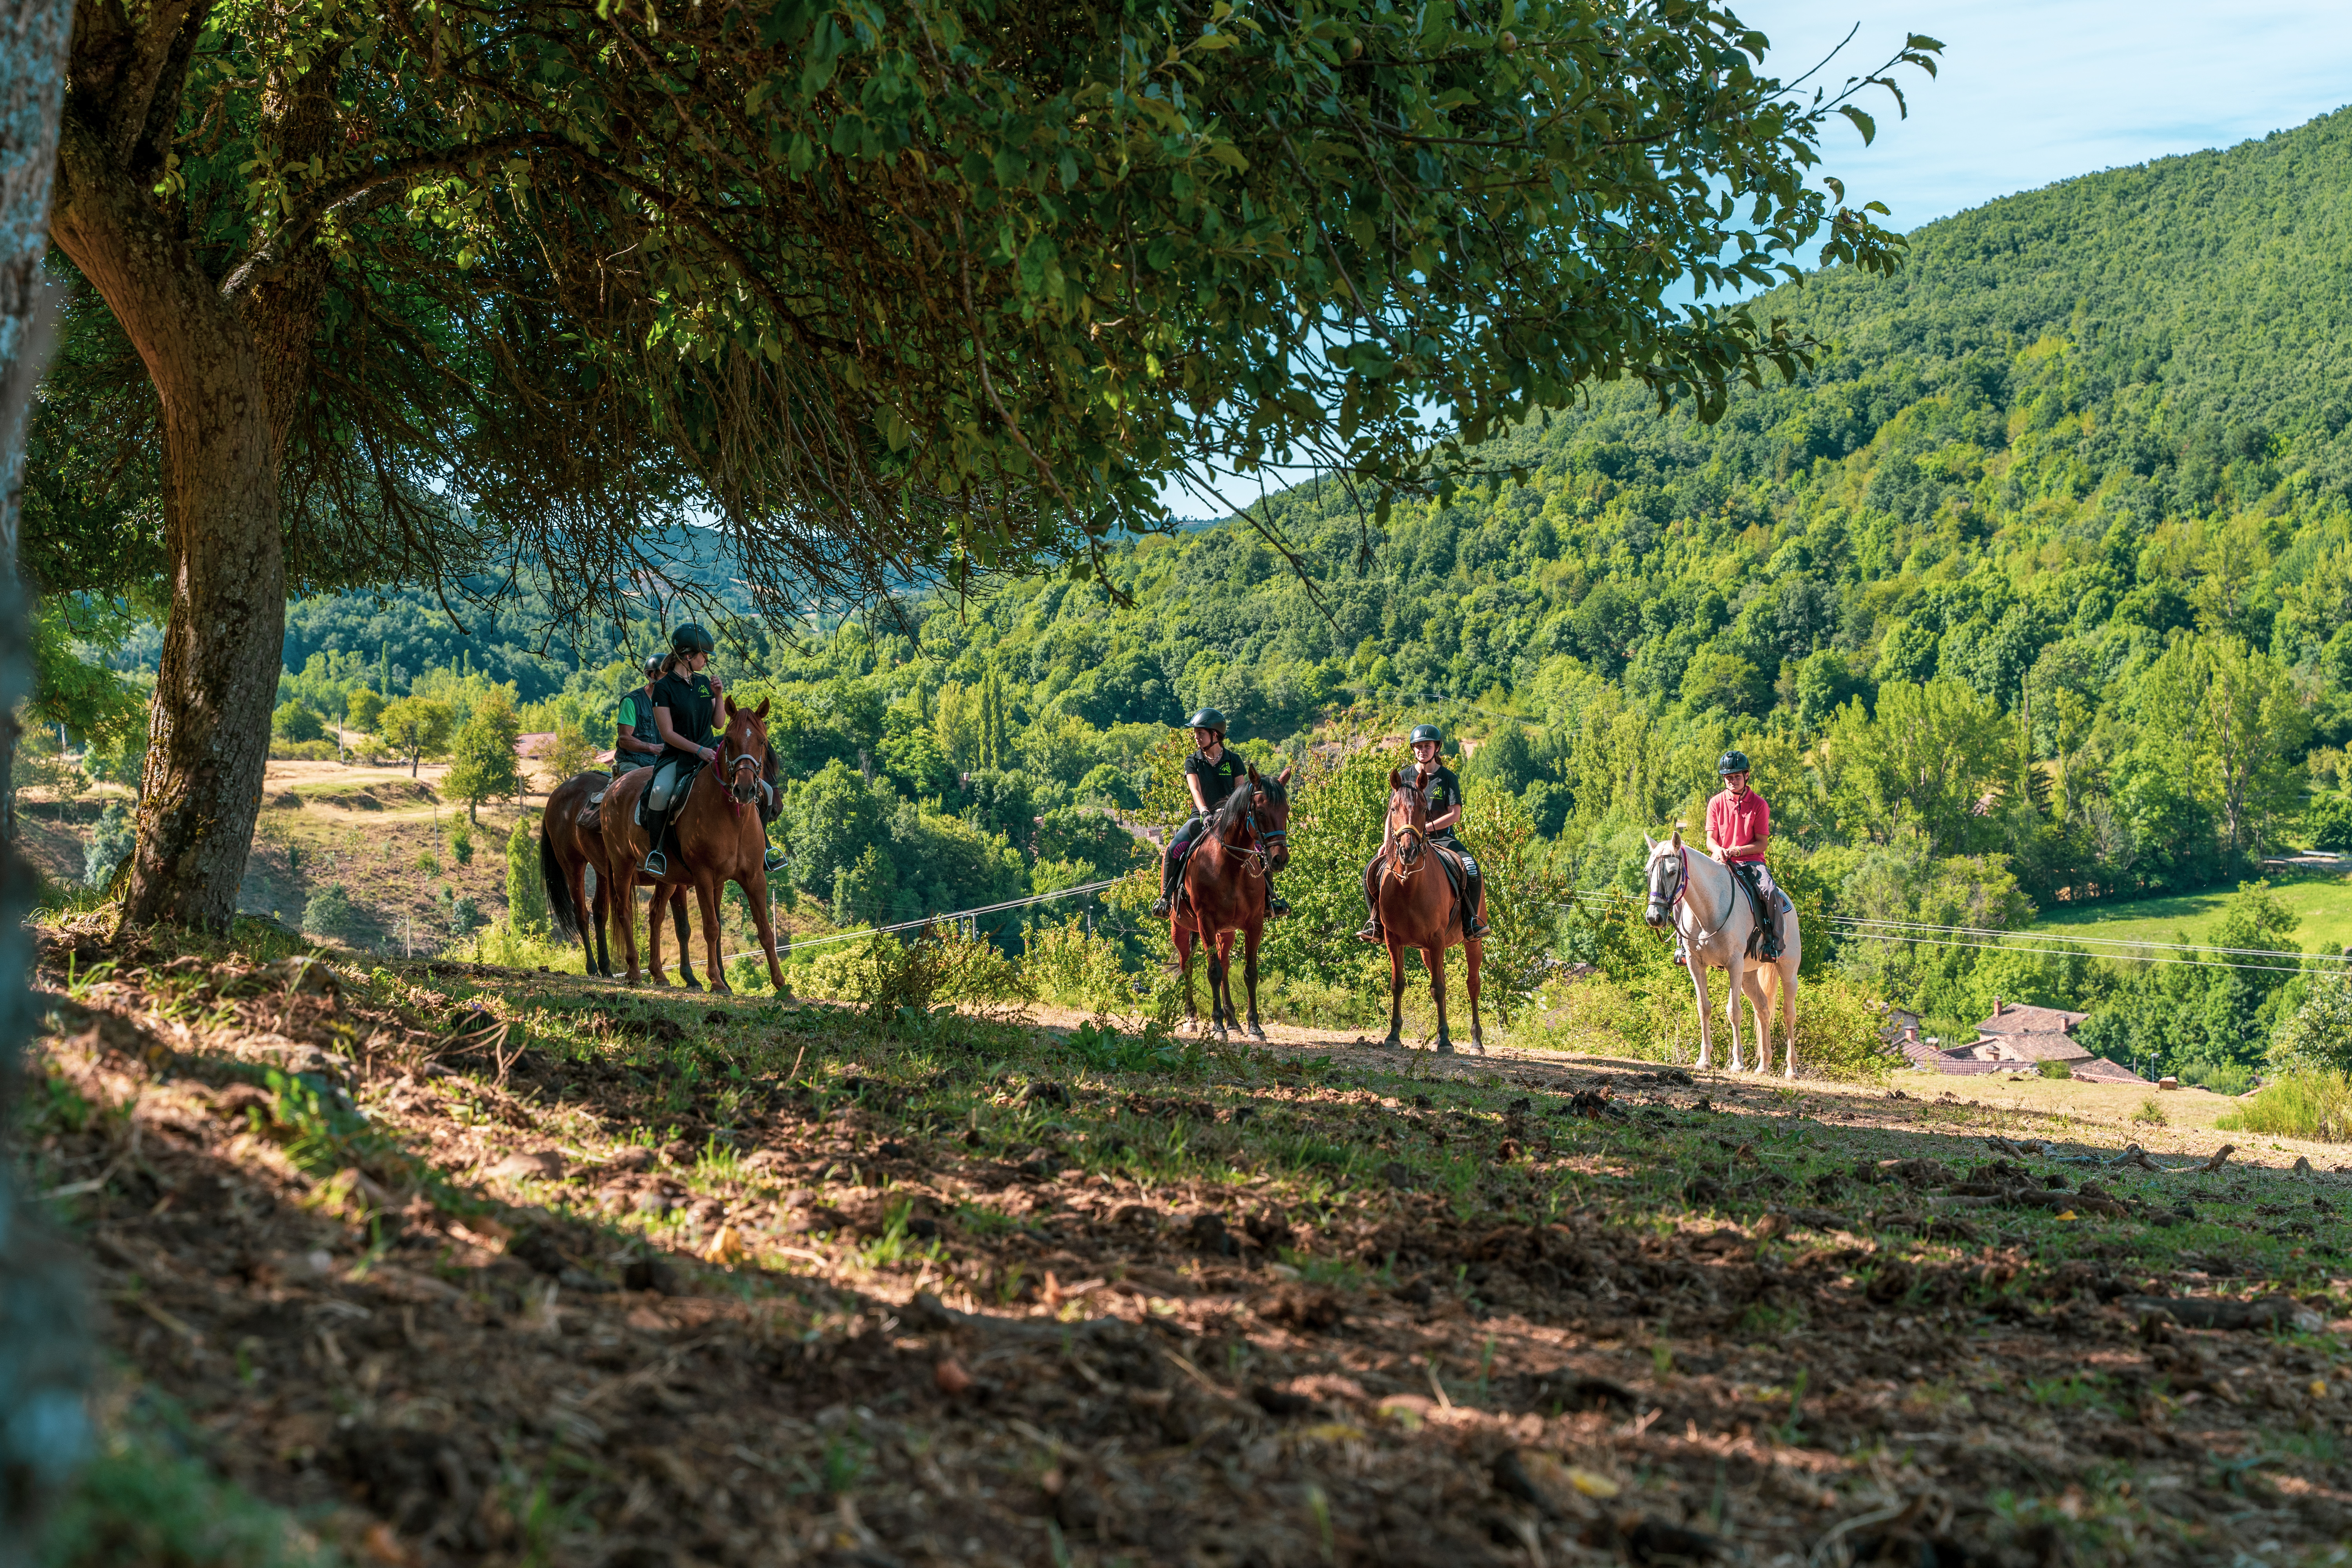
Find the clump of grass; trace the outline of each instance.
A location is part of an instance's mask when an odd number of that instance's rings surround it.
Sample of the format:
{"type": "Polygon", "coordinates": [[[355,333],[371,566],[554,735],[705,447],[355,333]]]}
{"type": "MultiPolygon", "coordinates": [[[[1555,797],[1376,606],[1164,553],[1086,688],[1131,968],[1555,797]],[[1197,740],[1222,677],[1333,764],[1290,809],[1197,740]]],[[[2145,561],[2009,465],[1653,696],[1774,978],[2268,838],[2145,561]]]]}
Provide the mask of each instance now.
{"type": "Polygon", "coordinates": [[[2352,1075],[2321,1070],[2293,1073],[2273,1083],[2214,1124],[2221,1129],[2337,1142],[2352,1142],[2352,1075]]]}
{"type": "Polygon", "coordinates": [[[2160,1126],[2168,1124],[2168,1117],[2162,1105],[2153,1096],[2145,1098],[2129,1119],[2136,1124],[2160,1126]]]}

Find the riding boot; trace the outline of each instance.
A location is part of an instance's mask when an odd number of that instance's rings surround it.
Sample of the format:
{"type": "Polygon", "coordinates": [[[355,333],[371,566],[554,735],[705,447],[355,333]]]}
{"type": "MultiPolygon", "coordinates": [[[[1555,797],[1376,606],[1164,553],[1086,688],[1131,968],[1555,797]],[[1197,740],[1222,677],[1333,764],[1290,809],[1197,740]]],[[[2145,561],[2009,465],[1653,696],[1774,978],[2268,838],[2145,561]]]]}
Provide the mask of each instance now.
{"type": "Polygon", "coordinates": [[[1474,874],[1467,879],[1467,906],[1465,913],[1465,937],[1482,939],[1491,934],[1491,927],[1480,912],[1484,906],[1483,890],[1484,880],[1482,872],[1474,874]]]}
{"type": "Polygon", "coordinates": [[[1170,850],[1163,854],[1161,886],[1160,895],[1150,907],[1150,913],[1155,918],[1167,918],[1171,913],[1175,864],[1174,847],[1171,844],[1170,850]]]}
{"type": "Polygon", "coordinates": [[[1276,889],[1269,878],[1265,889],[1268,918],[1280,918],[1290,913],[1290,907],[1276,889]]]}
{"type": "Polygon", "coordinates": [[[648,825],[649,848],[640,868],[640,874],[656,879],[666,876],[667,871],[667,858],[663,851],[669,827],[669,813],[664,812],[656,816],[648,825]]]}
{"type": "Polygon", "coordinates": [[[1377,874],[1380,862],[1376,859],[1367,872],[1364,881],[1364,893],[1370,914],[1367,923],[1356,934],[1358,940],[1378,944],[1385,944],[1377,903],[1377,874]]]}

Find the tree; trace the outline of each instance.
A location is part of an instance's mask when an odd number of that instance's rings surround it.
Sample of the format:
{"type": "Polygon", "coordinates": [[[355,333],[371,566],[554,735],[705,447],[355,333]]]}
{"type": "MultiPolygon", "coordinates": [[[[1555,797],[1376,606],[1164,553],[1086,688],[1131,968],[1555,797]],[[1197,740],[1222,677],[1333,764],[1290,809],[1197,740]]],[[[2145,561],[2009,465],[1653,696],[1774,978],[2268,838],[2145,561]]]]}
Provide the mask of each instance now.
{"type": "Polygon", "coordinates": [[[540,877],[537,821],[528,815],[518,820],[507,841],[505,885],[509,930],[518,931],[544,931],[549,926],[549,908],[540,877]]]}
{"type": "Polygon", "coordinates": [[[516,751],[520,724],[511,699],[504,688],[494,688],[479,700],[451,744],[452,764],[444,784],[447,793],[467,804],[469,822],[478,820],[478,805],[483,801],[519,795],[524,788],[516,751]]]}
{"type": "MultiPolygon", "coordinates": [[[[26,412],[50,344],[57,303],[42,272],[72,17],[69,0],[0,0],[0,781],[13,773],[16,699],[29,689],[33,671],[18,544],[24,490],[26,412]]],[[[14,1161],[0,1161],[0,1341],[8,1350],[0,1359],[0,1562],[29,1557],[42,1508],[88,1451],[89,1431],[84,1395],[91,1373],[86,1331],[89,1310],[68,1257],[16,1209],[13,1191],[14,1161]]],[[[32,944],[24,920],[37,879],[21,857],[11,799],[0,798],[0,973],[16,997],[28,994],[32,944]]],[[[16,1127],[17,1058],[36,1013],[20,1003],[0,1015],[0,1126],[16,1127]]]]}
{"type": "Polygon", "coordinates": [[[377,733],[380,719],[388,700],[372,689],[362,688],[352,693],[347,709],[347,721],[353,728],[371,733],[377,733]]]}
{"type": "Polygon", "coordinates": [[[277,738],[297,743],[321,740],[325,734],[325,724],[314,710],[299,701],[289,701],[279,706],[273,714],[272,731],[277,738]]]}
{"type": "Polygon", "coordinates": [[[412,777],[416,777],[423,756],[438,753],[448,741],[453,717],[446,705],[418,697],[402,698],[386,706],[378,718],[376,732],[380,739],[394,747],[396,754],[408,754],[412,760],[412,777]]]}
{"type": "Polygon", "coordinates": [[[1959,681],[1937,679],[1920,685],[1893,679],[1880,689],[1874,718],[1855,700],[1840,710],[1822,743],[1850,813],[1869,822],[1871,837],[1885,844],[1906,816],[1919,823],[1931,852],[1948,854],[1965,848],[1979,804],[2003,773],[2010,757],[2009,725],[1993,702],[1959,681]]]}
{"type": "Polygon", "coordinates": [[[557,785],[595,766],[601,748],[597,741],[578,724],[563,723],[558,726],[550,743],[542,754],[541,761],[551,777],[551,787],[557,785]]]}
{"type": "MultiPolygon", "coordinates": [[[[1360,1],[1273,15],[928,1],[848,25],[817,5],[593,8],[518,0],[464,9],[147,7],[89,0],[79,22],[59,153],[57,241],[112,321],[85,318],[120,346],[71,388],[157,430],[160,463],[131,479],[160,498],[171,602],[128,916],[219,925],[229,917],[255,815],[288,585],[425,577],[462,588],[471,568],[537,557],[566,621],[617,604],[688,510],[717,516],[755,602],[770,615],[1067,561],[1087,574],[1115,528],[1164,526],[1161,479],[1308,460],[1345,475],[1385,519],[1394,494],[1450,494],[1468,446],[1597,379],[1629,376],[1714,415],[1735,383],[1798,368],[1807,345],[1743,306],[1689,310],[1676,287],[1738,290],[1794,273],[1798,256],[1884,270],[1903,242],[1807,179],[1830,115],[1872,125],[1851,94],[1800,96],[1760,70],[1767,41],[1711,5],[1627,10],[1601,27],[1582,6],[1492,0],[1436,13],[1360,1]]],[[[1934,40],[1909,38],[1894,61],[1933,69],[1934,40]]]]}

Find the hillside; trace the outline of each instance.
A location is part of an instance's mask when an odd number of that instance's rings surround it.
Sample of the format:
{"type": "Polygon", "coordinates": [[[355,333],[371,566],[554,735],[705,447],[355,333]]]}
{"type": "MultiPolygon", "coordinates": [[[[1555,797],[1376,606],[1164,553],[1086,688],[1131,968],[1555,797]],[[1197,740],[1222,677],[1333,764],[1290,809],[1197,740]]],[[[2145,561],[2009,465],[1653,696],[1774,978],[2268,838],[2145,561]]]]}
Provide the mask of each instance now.
{"type": "MultiPolygon", "coordinates": [[[[720,662],[742,696],[771,696],[796,797],[784,827],[800,888],[844,917],[908,917],[1123,869],[1128,845],[1090,812],[1151,794],[1164,728],[1198,704],[1221,706],[1261,752],[1300,756],[1318,730],[1389,731],[1422,715],[1486,744],[1465,771],[1523,811],[1567,886],[1626,886],[1643,831],[1694,816],[1726,746],[1747,748],[1776,813],[1779,869],[1813,913],[2013,928],[2042,910],[2231,888],[2275,846],[2352,845],[2352,437],[2341,371],[2352,307],[2343,238],[2352,210],[2352,110],[2253,143],[2068,181],[1925,226],[1893,279],[1829,272],[1765,298],[1824,343],[1801,382],[1744,394],[1712,427],[1605,386],[1585,409],[1490,444],[1491,477],[1374,519],[1338,490],[1311,484],[1272,498],[1255,519],[1126,542],[1101,580],[1028,581],[970,604],[913,603],[803,645],[740,624],[720,662]]],[[[620,643],[545,662],[520,612],[457,637],[423,599],[309,601],[291,616],[285,701],[332,715],[362,686],[465,701],[488,679],[516,686],[526,729],[601,731],[629,668],[620,643]]],[[[1992,991],[2098,1007],[2125,982],[2108,971],[1840,940],[1827,928],[1807,942],[1865,984],[1950,1020],[1980,1016],[1992,991]]],[[[2200,1013],[2243,1019],[2133,1042],[2179,1065],[2256,1059],[2294,984],[2200,1013]]],[[[1276,970],[1349,989],[1363,963],[1343,940],[1353,896],[1339,887],[1276,943],[1276,970]]],[[[1607,956],[1607,935],[1570,926],[1558,939],[1573,954],[1607,956]]],[[[2294,943],[2293,926],[2254,914],[2264,942],[2294,943]]]]}

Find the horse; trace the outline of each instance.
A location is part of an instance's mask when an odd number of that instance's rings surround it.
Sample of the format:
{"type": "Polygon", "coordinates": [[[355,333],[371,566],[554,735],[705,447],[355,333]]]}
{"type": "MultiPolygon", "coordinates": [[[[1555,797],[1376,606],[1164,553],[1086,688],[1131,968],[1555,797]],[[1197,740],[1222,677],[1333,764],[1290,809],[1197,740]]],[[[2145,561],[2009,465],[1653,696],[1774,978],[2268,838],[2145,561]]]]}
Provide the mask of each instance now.
{"type": "Polygon", "coordinates": [[[1442,868],[1425,876],[1442,851],[1430,842],[1425,802],[1421,791],[1410,786],[1398,771],[1391,770],[1386,820],[1391,849],[1376,882],[1377,910],[1391,968],[1391,1021],[1385,1046],[1402,1047],[1404,952],[1417,948],[1430,974],[1437,1018],[1436,1051],[1442,1055],[1454,1052],[1448,1025],[1444,953],[1456,942],[1465,945],[1473,1048],[1483,1056],[1483,1033],[1478,1003],[1483,940],[1467,934],[1466,910],[1442,868]]]}
{"type": "MultiPolygon", "coordinates": [[[[581,824],[590,795],[611,785],[612,774],[593,770],[567,780],[550,794],[542,818],[540,848],[541,872],[554,929],[561,936],[582,940],[587,975],[614,978],[607,942],[614,879],[605,860],[602,832],[581,824]],[[595,882],[593,905],[586,889],[586,876],[593,871],[595,882]]],[[[682,887],[656,884],[648,919],[656,936],[666,905],[674,916],[678,941],[681,975],[688,987],[698,984],[688,957],[688,911],[682,887]]],[[[651,954],[655,980],[667,984],[656,939],[651,954]]]]}
{"type": "MultiPolygon", "coordinates": [[[[718,742],[718,763],[696,772],[684,799],[672,808],[672,831],[677,853],[669,858],[669,870],[655,882],[655,920],[667,890],[680,898],[677,918],[683,962],[686,932],[682,891],[693,888],[706,936],[709,989],[715,994],[729,994],[722,963],[719,892],[730,880],[744,889],[772,984],[779,994],[785,989],[768,903],[763,856],[766,841],[757,812],[761,778],[770,755],[764,721],[770,705],[764,700],[755,709],[721,697],[725,727],[718,742]]],[[[601,812],[604,864],[612,869],[617,908],[631,909],[644,858],[652,847],[646,830],[635,823],[637,804],[657,769],[641,767],[609,785],[601,812]]],[[[628,984],[636,984],[640,975],[634,921],[622,921],[628,984]]],[[[658,924],[648,930],[655,964],[658,966],[658,924]]]]}
{"type": "Polygon", "coordinates": [[[1241,1024],[1230,991],[1230,957],[1234,931],[1242,933],[1248,1005],[1246,1029],[1252,1039],[1265,1040],[1255,1005],[1259,952],[1267,909],[1265,877],[1287,866],[1288,767],[1270,780],[1250,766],[1248,788],[1235,787],[1220,805],[1188,855],[1171,916],[1171,938],[1182,968],[1187,1024],[1197,1028],[1191,956],[1196,936],[1208,951],[1213,1023],[1221,1039],[1231,1039],[1228,1026],[1241,1024]]]}
{"type": "Polygon", "coordinates": [[[1778,1005],[1783,1016],[1787,1079],[1796,1079],[1796,999],[1802,943],[1793,919],[1779,959],[1749,968],[1746,954],[1755,921],[1751,901],[1735,883],[1735,874],[1720,861],[1685,844],[1678,826],[1665,841],[1648,840],[1646,924],[1662,931],[1670,922],[1684,940],[1696,1000],[1700,1034],[1699,1068],[1711,1065],[1707,968],[1727,971],[1727,1025],[1731,1035],[1729,1071],[1743,1069],[1739,1009],[1744,995],[1755,1021],[1758,1043],[1757,1071],[1769,1071],[1772,1056],[1769,1021],[1776,1007],[1767,984],[1767,972],[1778,973],[1778,1005]]]}

